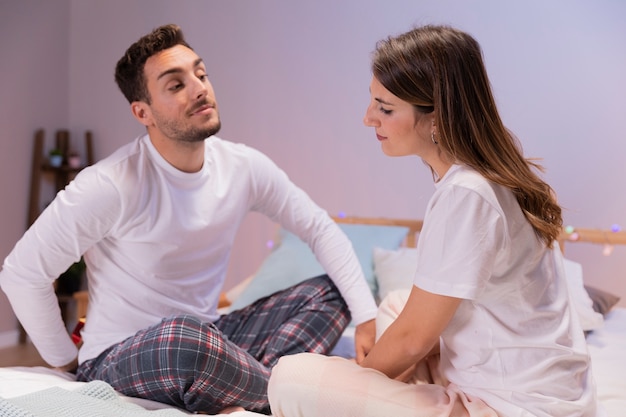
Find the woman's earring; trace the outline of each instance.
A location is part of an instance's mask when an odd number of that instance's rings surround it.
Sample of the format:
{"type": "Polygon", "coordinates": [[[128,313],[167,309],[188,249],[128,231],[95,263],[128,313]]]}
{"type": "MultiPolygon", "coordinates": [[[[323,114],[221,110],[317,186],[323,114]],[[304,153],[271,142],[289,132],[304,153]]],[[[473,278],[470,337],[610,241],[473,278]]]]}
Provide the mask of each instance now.
{"type": "Polygon", "coordinates": [[[431,133],[431,140],[433,143],[433,144],[437,145],[439,142],[436,140],[435,135],[434,129],[431,133]]]}

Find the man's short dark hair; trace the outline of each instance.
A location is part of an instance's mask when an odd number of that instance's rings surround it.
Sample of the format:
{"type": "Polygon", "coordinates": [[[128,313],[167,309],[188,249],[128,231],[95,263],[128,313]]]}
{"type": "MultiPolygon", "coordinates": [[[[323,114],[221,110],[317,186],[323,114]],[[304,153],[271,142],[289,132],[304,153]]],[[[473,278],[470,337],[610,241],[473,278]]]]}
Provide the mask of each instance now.
{"type": "Polygon", "coordinates": [[[177,45],[182,45],[192,49],[185,40],[181,29],[178,25],[172,24],[168,24],[155,29],[150,33],[142,37],[128,48],[123,57],[118,61],[115,71],[115,81],[129,103],[136,101],[143,101],[150,104],[150,97],[147,87],[147,81],[144,74],[144,67],[147,59],[159,52],[168,49],[177,45]]]}

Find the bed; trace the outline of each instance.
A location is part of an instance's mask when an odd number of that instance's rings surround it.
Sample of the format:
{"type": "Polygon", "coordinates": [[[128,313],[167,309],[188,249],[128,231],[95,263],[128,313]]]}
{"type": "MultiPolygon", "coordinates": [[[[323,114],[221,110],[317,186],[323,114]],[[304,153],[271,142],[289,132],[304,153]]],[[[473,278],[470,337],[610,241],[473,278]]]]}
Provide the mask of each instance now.
{"type": "MultiPolygon", "coordinates": [[[[95,402],[99,404],[96,414],[92,411],[83,415],[154,415],[187,415],[184,411],[149,401],[127,397],[108,391],[106,384],[75,382],[72,374],[62,373],[43,367],[0,367],[0,416],[24,415],[77,415],[75,408],[85,410],[95,402]],[[52,404],[60,403],[57,414],[49,410],[42,414],[19,414],[10,408],[22,401],[52,404]],[[116,411],[112,414],[105,414],[112,406],[116,411]]],[[[566,270],[572,298],[586,333],[599,399],[608,417],[620,417],[626,414],[626,362],[621,358],[626,349],[626,308],[618,306],[618,296],[586,284],[583,279],[582,266],[566,257],[566,270]]],[[[416,244],[422,225],[421,220],[351,217],[339,216],[334,218],[351,241],[373,294],[380,301],[388,292],[410,285],[415,264],[416,244]]],[[[262,296],[324,272],[308,247],[295,236],[284,230],[278,229],[273,249],[255,273],[234,288],[223,294],[222,307],[224,312],[244,306],[262,296]]],[[[626,245],[626,232],[568,227],[563,230],[559,243],[564,252],[568,245],[577,242],[586,242],[604,245],[626,245]]],[[[354,357],[353,339],[355,327],[349,326],[331,354],[350,358],[354,357]]],[[[87,299],[84,293],[77,294],[78,314],[84,314],[87,299]]],[[[238,417],[257,417],[261,414],[245,411],[228,415],[238,417]]]]}

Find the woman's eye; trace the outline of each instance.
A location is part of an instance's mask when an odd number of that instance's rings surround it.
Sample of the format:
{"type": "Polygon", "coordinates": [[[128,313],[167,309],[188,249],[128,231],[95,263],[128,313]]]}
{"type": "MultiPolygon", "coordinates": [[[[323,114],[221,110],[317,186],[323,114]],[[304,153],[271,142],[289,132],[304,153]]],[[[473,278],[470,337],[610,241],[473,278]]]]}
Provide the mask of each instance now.
{"type": "Polygon", "coordinates": [[[198,77],[200,80],[204,82],[208,80],[208,78],[207,74],[200,74],[198,77]]]}
{"type": "Polygon", "coordinates": [[[379,109],[383,114],[388,115],[392,113],[392,110],[385,109],[381,107],[379,109]]]}

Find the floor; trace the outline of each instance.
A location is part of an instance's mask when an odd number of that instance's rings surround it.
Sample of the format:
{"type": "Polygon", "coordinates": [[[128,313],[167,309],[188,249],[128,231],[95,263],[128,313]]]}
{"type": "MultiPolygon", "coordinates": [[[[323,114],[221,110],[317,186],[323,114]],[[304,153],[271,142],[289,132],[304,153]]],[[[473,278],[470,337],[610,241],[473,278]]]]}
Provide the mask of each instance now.
{"type": "Polygon", "coordinates": [[[33,345],[29,341],[28,343],[2,348],[0,350],[0,367],[15,366],[48,366],[42,359],[33,345]]]}

